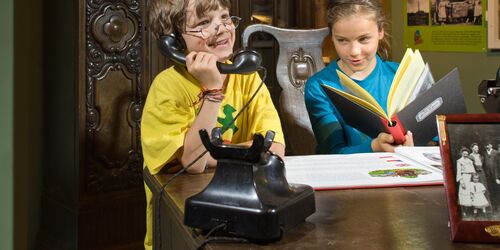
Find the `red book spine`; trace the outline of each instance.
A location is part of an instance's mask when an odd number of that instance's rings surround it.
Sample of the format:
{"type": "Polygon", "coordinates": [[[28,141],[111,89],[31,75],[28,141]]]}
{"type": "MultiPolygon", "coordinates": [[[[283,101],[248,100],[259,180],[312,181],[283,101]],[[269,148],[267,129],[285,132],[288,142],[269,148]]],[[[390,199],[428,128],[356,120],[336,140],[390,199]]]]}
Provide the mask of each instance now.
{"type": "Polygon", "coordinates": [[[395,144],[403,144],[405,141],[406,130],[403,125],[395,114],[392,118],[392,125],[387,123],[389,122],[388,121],[382,118],[381,119],[387,131],[393,136],[395,144]]]}

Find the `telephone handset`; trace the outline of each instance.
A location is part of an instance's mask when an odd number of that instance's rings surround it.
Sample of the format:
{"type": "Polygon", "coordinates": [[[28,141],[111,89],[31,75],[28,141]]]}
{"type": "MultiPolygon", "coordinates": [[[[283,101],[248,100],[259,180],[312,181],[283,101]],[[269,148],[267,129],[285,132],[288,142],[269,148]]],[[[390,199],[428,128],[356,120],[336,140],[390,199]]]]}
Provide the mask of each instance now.
{"type": "MultiPolygon", "coordinates": [[[[247,74],[255,72],[260,67],[262,60],[261,55],[257,52],[253,50],[239,50],[234,53],[232,60],[233,64],[228,64],[217,62],[217,67],[222,74],[247,74]]],[[[166,56],[177,63],[185,65],[186,61],[184,53],[184,46],[180,39],[182,39],[176,35],[172,33],[172,34],[161,36],[158,40],[160,51],[166,56]]]]}

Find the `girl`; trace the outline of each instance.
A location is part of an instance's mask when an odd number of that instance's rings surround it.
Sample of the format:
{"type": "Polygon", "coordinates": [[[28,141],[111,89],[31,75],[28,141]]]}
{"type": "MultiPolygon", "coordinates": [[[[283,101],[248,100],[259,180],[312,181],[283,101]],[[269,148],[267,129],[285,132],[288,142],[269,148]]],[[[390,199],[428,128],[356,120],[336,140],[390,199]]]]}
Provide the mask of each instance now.
{"type": "Polygon", "coordinates": [[[446,23],[444,22],[448,21],[447,10],[449,3],[449,1],[447,0],[441,0],[438,5],[438,15],[440,23],[441,24],[446,23]]]}
{"type": "Polygon", "coordinates": [[[489,205],[488,199],[487,198],[485,194],[486,190],[485,186],[480,182],[479,181],[479,176],[475,173],[472,177],[471,187],[470,188],[472,199],[473,212],[475,216],[477,214],[477,210],[481,210],[484,215],[486,213],[486,209],[489,205]]]}
{"type": "MultiPolygon", "coordinates": [[[[353,153],[379,151],[394,151],[393,136],[382,132],[375,138],[371,138],[346,124],[337,110],[319,84],[325,84],[344,91],[336,72],[337,68],[342,71],[367,91],[381,104],[387,103],[387,96],[398,65],[394,62],[384,61],[380,56],[386,59],[388,55],[388,44],[385,38],[385,19],[382,13],[379,1],[375,0],[338,0],[329,2],[328,9],[328,21],[332,36],[332,40],[339,58],[308,79],[305,89],[305,101],[315,136],[318,143],[317,153],[353,153]]],[[[413,145],[413,139],[410,132],[406,136],[405,145],[413,145]]]]}
{"type": "Polygon", "coordinates": [[[472,206],[471,188],[471,179],[472,175],[476,173],[472,161],[469,157],[469,150],[463,146],[460,151],[461,157],[457,160],[456,167],[457,171],[456,176],[456,181],[458,184],[459,189],[458,192],[459,205],[461,206],[462,210],[463,216],[467,216],[467,209],[472,206]]]}
{"type": "MultiPolygon", "coordinates": [[[[275,131],[275,138],[270,150],[284,158],[284,139],[279,118],[267,88],[263,84],[254,99],[234,123],[230,123],[259,87],[262,81],[257,73],[245,75],[226,75],[219,73],[215,62],[226,62],[232,54],[235,41],[235,30],[239,23],[240,18],[230,16],[230,0],[191,0],[187,1],[153,0],[149,14],[150,28],[156,37],[174,33],[185,42],[186,65],[175,65],[158,74],[151,85],[143,111],[141,126],[142,147],[145,165],[153,175],[161,170],[176,171],[181,166],[185,167],[194,162],[187,171],[194,174],[204,172],[205,168],[216,166],[216,161],[208,154],[203,155],[200,159],[196,160],[205,150],[199,135],[199,129],[205,129],[210,133],[214,127],[227,127],[221,138],[226,142],[237,144],[249,144],[256,133],[265,135],[268,130],[275,131]]],[[[152,244],[152,194],[146,185],[147,209],[147,230],[144,248],[150,249],[152,244]]]]}
{"type": "Polygon", "coordinates": [[[476,174],[476,171],[474,167],[473,162],[469,157],[469,150],[465,147],[461,147],[463,148],[459,151],[461,156],[457,161],[456,165],[457,164],[456,168],[457,170],[456,177],[456,181],[459,182],[463,180],[466,182],[470,182],[473,174],[476,174]]]}

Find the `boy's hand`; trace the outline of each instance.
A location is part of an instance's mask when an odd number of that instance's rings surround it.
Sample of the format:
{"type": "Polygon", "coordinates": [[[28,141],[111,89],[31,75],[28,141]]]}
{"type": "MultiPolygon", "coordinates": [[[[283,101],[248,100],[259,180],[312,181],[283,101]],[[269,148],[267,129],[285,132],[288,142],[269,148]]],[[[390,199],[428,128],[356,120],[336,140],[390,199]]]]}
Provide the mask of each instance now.
{"type": "Polygon", "coordinates": [[[222,88],[223,83],[223,79],[216,65],[217,60],[217,56],[213,54],[205,52],[190,52],[186,57],[186,65],[188,72],[192,74],[200,83],[204,89],[217,89],[222,88]]]}

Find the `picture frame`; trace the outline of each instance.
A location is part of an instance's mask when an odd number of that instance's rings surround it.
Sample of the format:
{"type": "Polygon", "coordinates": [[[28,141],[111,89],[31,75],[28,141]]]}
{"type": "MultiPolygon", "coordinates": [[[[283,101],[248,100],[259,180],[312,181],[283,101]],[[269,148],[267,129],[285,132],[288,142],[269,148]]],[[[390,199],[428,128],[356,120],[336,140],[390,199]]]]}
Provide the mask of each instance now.
{"type": "Polygon", "coordinates": [[[488,49],[500,49],[500,26],[499,22],[500,10],[500,5],[499,0],[488,0],[488,9],[486,15],[487,22],[488,42],[488,49]]]}
{"type": "Polygon", "coordinates": [[[500,243],[500,152],[498,148],[500,144],[500,114],[464,114],[438,115],[437,119],[440,149],[442,160],[445,191],[448,205],[451,236],[452,241],[471,242],[500,243]],[[491,170],[498,168],[498,173],[491,170]]]}

